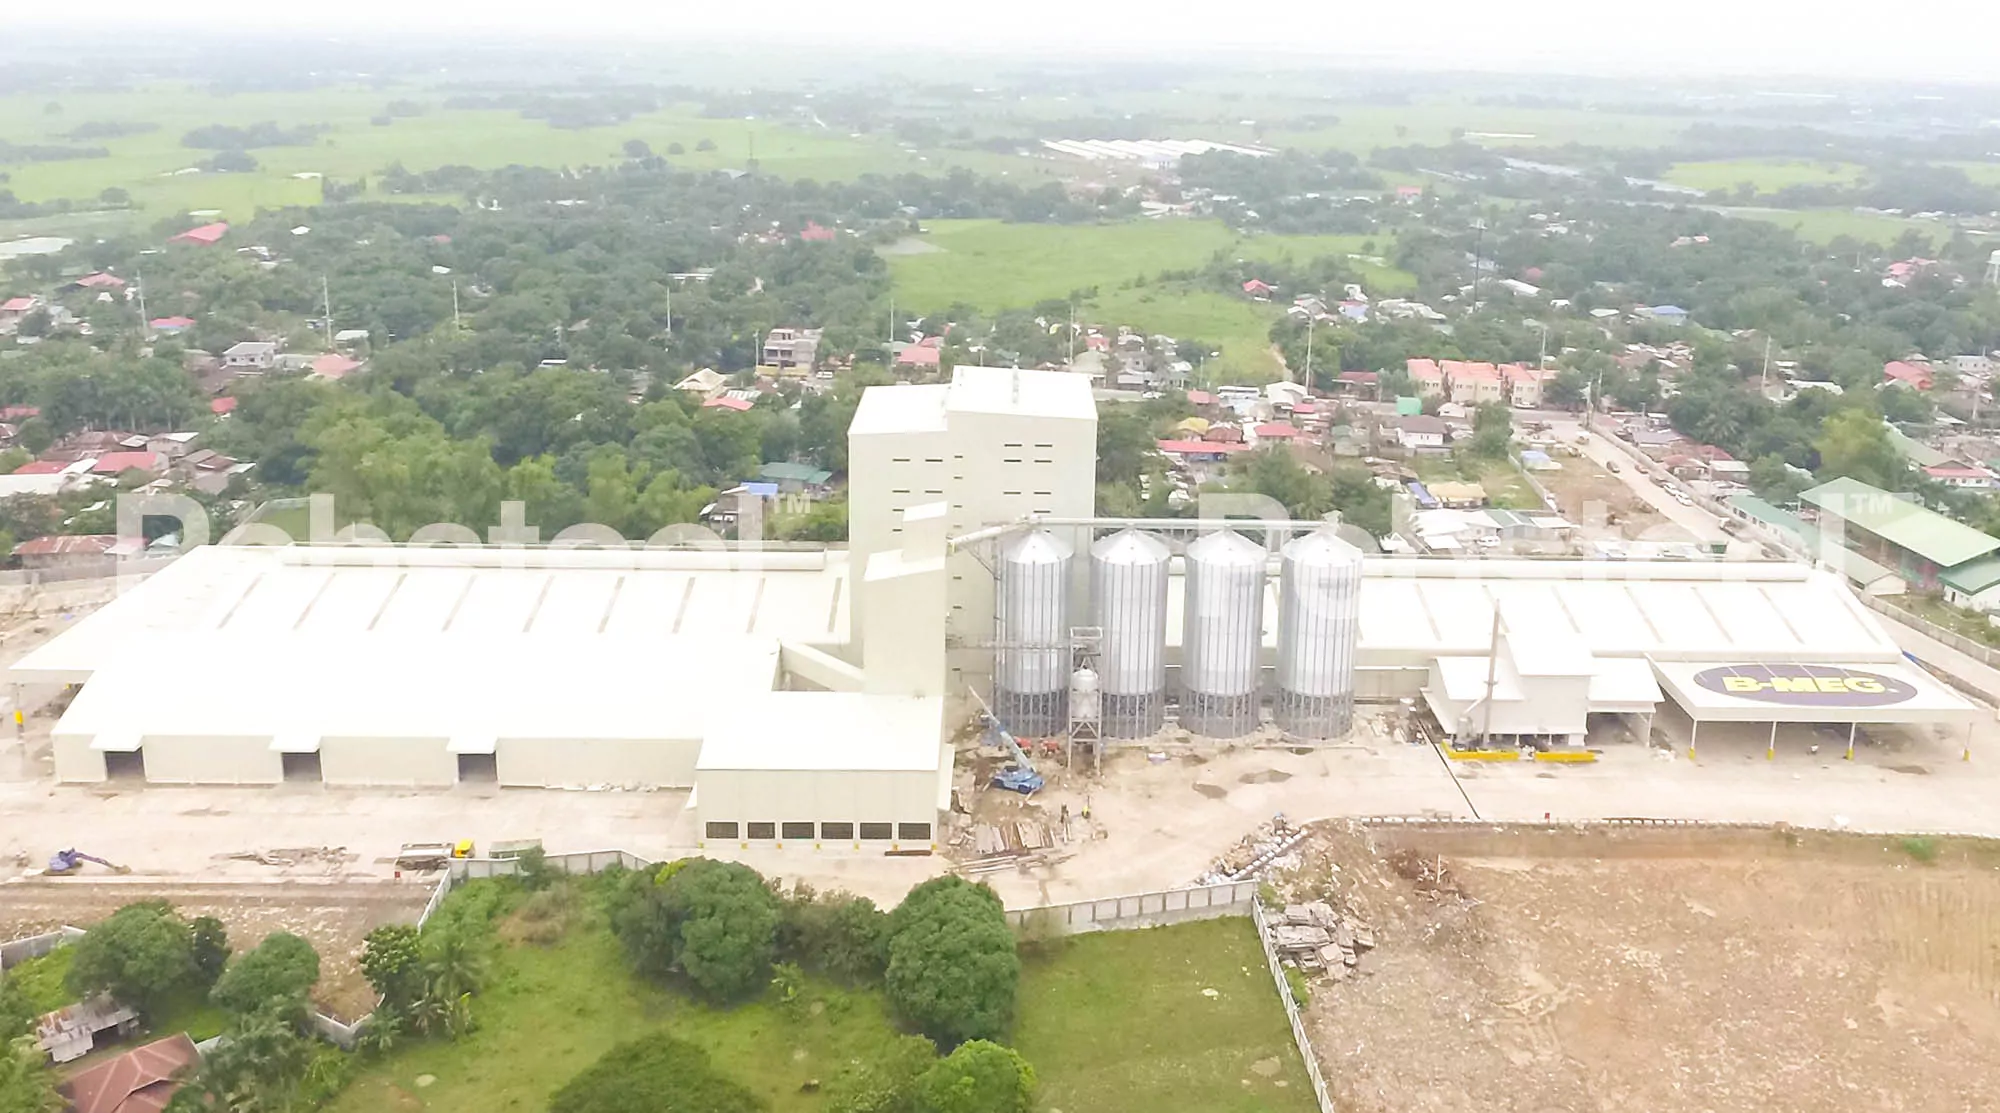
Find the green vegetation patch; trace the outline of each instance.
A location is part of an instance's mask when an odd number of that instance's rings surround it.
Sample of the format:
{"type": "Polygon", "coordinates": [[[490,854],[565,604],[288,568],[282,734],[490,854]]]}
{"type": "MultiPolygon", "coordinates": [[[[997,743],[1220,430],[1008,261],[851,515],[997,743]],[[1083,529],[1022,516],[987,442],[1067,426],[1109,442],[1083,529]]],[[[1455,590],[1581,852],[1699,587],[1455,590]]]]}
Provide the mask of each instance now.
{"type": "Polygon", "coordinates": [[[664,1031],[706,1050],[716,1071],[766,1099],[775,1113],[818,1109],[821,1098],[802,1089],[810,1080],[829,1081],[850,1061],[872,1061],[887,1054],[898,1036],[879,993],[845,991],[811,978],[797,999],[784,1004],[768,998],[728,1008],[713,1008],[647,984],[633,975],[620,946],[600,921],[575,927],[552,947],[513,946],[503,950],[494,964],[492,981],[475,1002],[476,1029],[455,1042],[411,1043],[382,1060],[363,1066],[353,1083],[329,1109],[359,1113],[396,1109],[473,1113],[545,1110],[552,1094],[612,1047],[649,1031],[664,1031]],[[420,1087],[416,1079],[428,1075],[435,1081],[420,1087]]]}
{"type": "Polygon", "coordinates": [[[1913,231],[1931,244],[1941,244],[1950,238],[1950,227],[1940,223],[1837,208],[1796,210],[1750,207],[1723,209],[1730,216],[1771,222],[1790,229],[1805,240],[1826,246],[1841,237],[1885,247],[1892,244],[1905,233],[1913,231]]]}
{"type": "Polygon", "coordinates": [[[1739,184],[1748,182],[1761,192],[1773,192],[1790,186],[1807,185],[1850,185],[1860,180],[1865,168],[1857,164],[1834,161],[1825,162],[1783,159],[1734,159],[1676,163],[1664,176],[1664,180],[1674,184],[1705,190],[1734,190],[1739,184]]]}
{"type": "Polygon", "coordinates": [[[1219,1113],[1305,1113],[1316,1108],[1311,1088],[1250,920],[1226,918],[1145,930],[1082,935],[1066,941],[1050,955],[1026,961],[1014,1044],[1037,1070],[1041,1107],[1108,1113],[1151,1113],[1180,1109],[1219,1113]]]}

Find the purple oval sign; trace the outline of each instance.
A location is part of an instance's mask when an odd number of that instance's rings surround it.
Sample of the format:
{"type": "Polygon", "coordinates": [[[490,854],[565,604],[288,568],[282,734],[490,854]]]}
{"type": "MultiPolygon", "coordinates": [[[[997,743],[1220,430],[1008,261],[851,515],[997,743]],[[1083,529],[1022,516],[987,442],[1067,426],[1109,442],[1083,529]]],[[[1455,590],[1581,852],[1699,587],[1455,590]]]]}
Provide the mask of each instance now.
{"type": "Polygon", "coordinates": [[[1711,667],[1694,675],[1694,683],[1709,691],[1742,699],[1771,704],[1802,707],[1876,707],[1908,701],[1918,693],[1914,686],[1904,681],[1868,671],[1837,666],[1813,665],[1745,665],[1711,667]]]}

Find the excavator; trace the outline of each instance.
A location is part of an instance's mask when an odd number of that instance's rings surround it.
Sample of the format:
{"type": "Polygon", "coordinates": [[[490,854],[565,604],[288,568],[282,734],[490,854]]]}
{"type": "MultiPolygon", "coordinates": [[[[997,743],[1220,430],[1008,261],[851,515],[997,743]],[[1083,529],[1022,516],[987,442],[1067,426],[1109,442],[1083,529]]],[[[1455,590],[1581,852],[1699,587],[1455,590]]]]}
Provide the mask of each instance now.
{"type": "Polygon", "coordinates": [[[129,867],[113,863],[105,859],[72,848],[59,851],[50,857],[46,875],[66,875],[77,871],[85,862],[98,864],[118,874],[127,874],[131,872],[129,867]]]}

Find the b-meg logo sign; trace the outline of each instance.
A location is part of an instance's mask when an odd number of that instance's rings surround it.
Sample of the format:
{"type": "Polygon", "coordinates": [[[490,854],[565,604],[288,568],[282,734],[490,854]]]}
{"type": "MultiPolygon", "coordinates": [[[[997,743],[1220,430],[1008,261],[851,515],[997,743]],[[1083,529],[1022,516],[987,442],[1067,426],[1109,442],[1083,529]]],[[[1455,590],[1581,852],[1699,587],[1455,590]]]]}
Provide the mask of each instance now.
{"type": "Polygon", "coordinates": [[[1892,705],[1909,700],[1918,693],[1914,686],[1904,681],[1864,670],[1835,666],[1786,664],[1774,665],[1749,664],[1706,668],[1693,676],[1694,683],[1711,692],[1768,704],[1804,707],[1874,707],[1892,705]]]}

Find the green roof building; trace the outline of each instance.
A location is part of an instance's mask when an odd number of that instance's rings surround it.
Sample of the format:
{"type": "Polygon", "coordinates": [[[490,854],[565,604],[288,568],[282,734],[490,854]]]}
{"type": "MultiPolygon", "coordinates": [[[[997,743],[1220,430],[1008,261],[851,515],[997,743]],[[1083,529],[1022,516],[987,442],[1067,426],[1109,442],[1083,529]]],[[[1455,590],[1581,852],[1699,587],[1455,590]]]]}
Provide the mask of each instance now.
{"type": "Polygon", "coordinates": [[[1801,502],[1818,510],[1820,531],[1830,533],[1838,529],[1845,546],[1895,570],[1908,582],[1927,588],[1942,585],[1944,575],[2000,552],[2000,540],[1922,506],[1911,499],[1847,478],[1840,478],[1801,493],[1801,502]]]}

